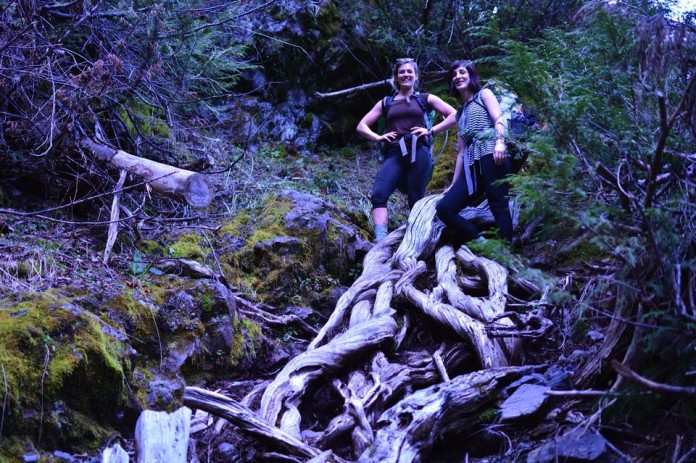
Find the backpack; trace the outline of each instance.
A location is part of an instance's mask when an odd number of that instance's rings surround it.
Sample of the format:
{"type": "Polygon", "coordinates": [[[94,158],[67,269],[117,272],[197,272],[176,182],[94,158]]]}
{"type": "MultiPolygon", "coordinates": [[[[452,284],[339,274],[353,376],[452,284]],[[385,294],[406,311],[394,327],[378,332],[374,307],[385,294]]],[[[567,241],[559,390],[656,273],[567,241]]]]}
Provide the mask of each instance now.
{"type": "Polygon", "coordinates": [[[529,155],[529,150],[525,149],[522,142],[531,131],[539,130],[542,126],[537,115],[532,111],[520,107],[510,113],[508,120],[508,131],[510,138],[507,143],[507,148],[511,158],[512,164],[511,168],[513,173],[517,173],[521,170],[529,155]]]}
{"type": "MultiPolygon", "coordinates": [[[[412,95],[418,103],[423,113],[423,119],[424,127],[429,130],[432,128],[433,122],[437,112],[429,106],[422,96],[420,92],[414,92],[412,95]]],[[[394,101],[395,95],[391,95],[382,99],[382,115],[378,122],[378,133],[384,133],[387,115],[394,101]]],[[[435,161],[432,156],[433,150],[433,145],[432,140],[428,140],[431,157],[431,160],[428,172],[425,178],[425,186],[429,183],[432,177],[435,161]]],[[[380,163],[384,161],[389,146],[389,142],[383,141],[379,143],[379,149],[378,160],[380,163]]],[[[407,180],[404,178],[398,182],[397,189],[405,195],[407,192],[407,180]]]]}
{"type": "MultiPolygon", "coordinates": [[[[429,130],[432,128],[432,121],[434,120],[436,112],[428,106],[427,101],[424,100],[420,92],[414,92],[412,96],[416,99],[423,113],[423,119],[424,127],[429,130]]],[[[378,122],[378,131],[381,135],[384,132],[388,113],[394,101],[395,95],[391,95],[382,99],[382,115],[378,122]]],[[[379,143],[379,156],[378,160],[381,162],[383,161],[389,146],[389,142],[383,141],[379,143]]]]}
{"type": "MultiPolygon", "coordinates": [[[[539,128],[540,126],[538,118],[532,111],[520,109],[512,109],[520,105],[516,102],[516,97],[513,93],[514,98],[513,107],[504,107],[501,103],[501,109],[503,116],[507,121],[507,127],[506,148],[510,158],[510,165],[511,173],[516,174],[522,169],[529,155],[529,151],[524,149],[520,141],[524,140],[525,136],[531,131],[539,128]]],[[[481,97],[481,90],[488,88],[492,90],[500,103],[501,102],[502,94],[505,90],[501,91],[496,89],[495,83],[489,82],[481,88],[473,98],[472,102],[477,104],[487,111],[481,97]]],[[[464,106],[457,110],[457,121],[458,121],[464,106]]]]}

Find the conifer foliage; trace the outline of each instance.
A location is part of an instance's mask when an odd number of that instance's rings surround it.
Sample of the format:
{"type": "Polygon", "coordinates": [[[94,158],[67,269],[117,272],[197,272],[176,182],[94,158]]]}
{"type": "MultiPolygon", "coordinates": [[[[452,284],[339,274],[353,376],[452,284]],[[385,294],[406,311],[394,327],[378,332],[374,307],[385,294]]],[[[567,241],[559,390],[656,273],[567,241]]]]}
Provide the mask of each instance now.
{"type": "MultiPolygon", "coordinates": [[[[596,319],[607,328],[605,345],[575,376],[580,384],[603,384],[617,374],[608,365],[614,360],[616,370],[627,376],[626,367],[639,375],[632,378],[643,388],[673,392],[666,403],[683,405],[683,399],[693,393],[693,376],[696,371],[696,243],[695,213],[696,195],[696,126],[694,116],[696,96],[696,27],[666,18],[650,6],[608,6],[606,2],[590,2],[576,14],[570,27],[546,29],[541,37],[523,43],[508,34],[497,50],[498,73],[529,103],[540,111],[549,128],[526,143],[532,153],[526,175],[516,178],[516,188],[530,215],[543,215],[546,219],[540,238],[544,243],[560,243],[560,254],[567,264],[574,257],[580,264],[576,276],[578,316],[589,323],[596,319]],[[644,382],[647,377],[662,386],[644,382]]],[[[648,415],[650,407],[640,409],[648,415]]]]}
{"type": "Polygon", "coordinates": [[[72,184],[84,174],[84,160],[79,159],[77,143],[82,137],[92,137],[138,155],[145,155],[168,161],[178,148],[176,142],[186,141],[186,127],[195,127],[194,112],[202,102],[215,100],[230,94],[241,70],[247,67],[241,58],[245,46],[231,39],[223,28],[242,13],[237,2],[167,1],[122,2],[115,0],[96,2],[47,2],[30,0],[4,2],[0,9],[0,124],[0,152],[0,164],[9,182],[34,173],[53,189],[63,181],[72,184]]]}

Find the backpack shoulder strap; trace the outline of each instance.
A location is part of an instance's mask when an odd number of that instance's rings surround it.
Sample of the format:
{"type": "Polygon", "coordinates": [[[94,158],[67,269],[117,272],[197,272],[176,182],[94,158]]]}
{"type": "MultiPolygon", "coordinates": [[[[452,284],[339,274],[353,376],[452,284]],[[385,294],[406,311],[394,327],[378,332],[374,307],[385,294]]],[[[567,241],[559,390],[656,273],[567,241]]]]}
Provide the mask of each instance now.
{"type": "Polygon", "coordinates": [[[487,87],[482,87],[476,94],[473,99],[473,103],[474,102],[480,106],[485,110],[487,110],[487,109],[482,99],[482,90],[487,87]]]}
{"type": "Polygon", "coordinates": [[[423,97],[421,93],[419,92],[414,92],[413,95],[416,100],[424,113],[428,112],[430,111],[430,107],[427,102],[423,97]]]}
{"type": "Polygon", "coordinates": [[[425,126],[428,130],[432,127],[432,122],[430,116],[431,107],[430,107],[425,99],[420,92],[414,92],[413,95],[420,107],[423,113],[423,119],[425,126]]]}
{"type": "Polygon", "coordinates": [[[393,105],[394,98],[393,94],[382,99],[382,109],[384,118],[386,119],[388,113],[391,106],[393,105]]]}

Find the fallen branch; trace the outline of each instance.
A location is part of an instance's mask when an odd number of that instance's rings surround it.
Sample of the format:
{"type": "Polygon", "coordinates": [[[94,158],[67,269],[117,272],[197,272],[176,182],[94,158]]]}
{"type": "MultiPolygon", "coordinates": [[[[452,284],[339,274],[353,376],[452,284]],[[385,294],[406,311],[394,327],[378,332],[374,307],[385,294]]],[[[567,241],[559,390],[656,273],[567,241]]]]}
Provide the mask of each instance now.
{"type": "Polygon", "coordinates": [[[612,367],[621,375],[631,380],[637,384],[652,391],[680,395],[696,396],[696,387],[684,387],[655,382],[642,376],[616,360],[611,360],[612,367]]]}
{"type": "Polygon", "coordinates": [[[183,398],[184,404],[190,407],[203,410],[225,419],[247,432],[257,436],[277,447],[294,455],[306,458],[314,458],[322,452],[306,444],[299,439],[294,437],[267,423],[252,411],[232,399],[220,394],[195,387],[186,387],[183,398]]]}
{"type": "Polygon", "coordinates": [[[112,203],[110,221],[111,221],[108,232],[108,236],[104,252],[103,261],[105,265],[109,263],[110,254],[117,238],[120,213],[120,190],[122,189],[126,179],[127,174],[125,170],[121,170],[118,182],[117,183],[112,203]]]}
{"type": "Polygon", "coordinates": [[[354,93],[358,91],[387,84],[390,85],[392,84],[392,80],[393,79],[389,78],[384,80],[376,82],[365,84],[358,86],[334,92],[323,93],[319,92],[315,92],[315,96],[319,98],[325,98],[337,96],[354,93]]]}
{"type": "Polygon", "coordinates": [[[147,182],[156,193],[184,200],[193,207],[204,208],[211,204],[214,194],[213,189],[205,175],[189,171],[135,156],[124,151],[114,149],[87,138],[80,140],[80,146],[89,150],[100,160],[108,163],[114,167],[124,170],[147,182]]]}

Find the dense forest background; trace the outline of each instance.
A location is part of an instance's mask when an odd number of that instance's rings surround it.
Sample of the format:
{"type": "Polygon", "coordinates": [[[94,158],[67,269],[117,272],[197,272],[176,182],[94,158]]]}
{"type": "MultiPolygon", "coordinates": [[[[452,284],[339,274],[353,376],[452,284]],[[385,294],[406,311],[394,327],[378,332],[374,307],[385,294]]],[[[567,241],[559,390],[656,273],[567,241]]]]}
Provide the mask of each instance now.
{"type": "MultiPolygon", "coordinates": [[[[620,396],[593,400],[587,407],[603,411],[613,427],[635,435],[652,428],[657,439],[632,455],[638,461],[694,461],[694,408],[696,361],[696,10],[673,19],[669,14],[671,2],[522,0],[504,1],[427,0],[423,1],[250,1],[120,0],[56,2],[4,0],[0,5],[0,307],[0,354],[4,386],[0,444],[8,461],[33,449],[95,450],[106,440],[50,436],[43,426],[44,368],[57,336],[16,334],[17,303],[69,286],[95,294],[135,287],[147,294],[148,253],[156,248],[167,257],[199,258],[232,279],[236,263],[221,264],[215,253],[190,252],[191,238],[175,247],[162,244],[164,236],[177,235],[177,229],[214,229],[236,217],[252,217],[282,190],[292,189],[313,195],[350,212],[368,240],[370,181],[377,168],[373,147],[355,135],[357,120],[391,89],[383,82],[396,58],[407,56],[418,60],[423,89],[448,98],[445,71],[453,59],[470,58],[499,93],[512,92],[523,106],[533,110],[543,127],[509,138],[509,148],[529,157],[512,182],[521,217],[514,248],[495,244],[478,249],[544,288],[545,303],[555,307],[555,335],[540,359],[586,348],[587,333],[598,334],[598,349],[573,375],[578,389],[624,390],[620,396]],[[139,175],[119,176],[118,169],[91,149],[95,144],[142,158],[204,174],[215,195],[207,208],[196,208],[176,194],[158,196],[139,175]],[[40,426],[26,403],[20,411],[10,408],[23,387],[42,395],[40,426]],[[32,367],[11,371],[15,349],[35,349],[32,367]]],[[[289,297],[273,293],[256,279],[240,277],[234,282],[243,298],[279,305],[289,297]]],[[[447,186],[455,151],[452,136],[439,144],[443,154],[429,189],[435,194],[447,186]]],[[[296,280],[297,303],[305,297],[312,283],[306,274],[296,280]]],[[[395,197],[392,228],[405,221],[407,212],[395,197]]],[[[347,268],[340,283],[347,285],[358,275],[347,268]]],[[[214,241],[234,247],[229,234],[214,241]]]]}

